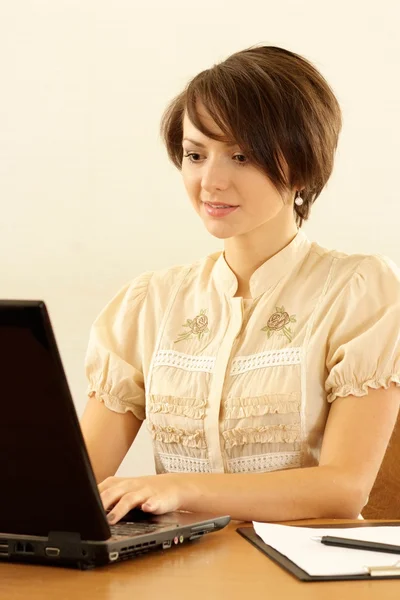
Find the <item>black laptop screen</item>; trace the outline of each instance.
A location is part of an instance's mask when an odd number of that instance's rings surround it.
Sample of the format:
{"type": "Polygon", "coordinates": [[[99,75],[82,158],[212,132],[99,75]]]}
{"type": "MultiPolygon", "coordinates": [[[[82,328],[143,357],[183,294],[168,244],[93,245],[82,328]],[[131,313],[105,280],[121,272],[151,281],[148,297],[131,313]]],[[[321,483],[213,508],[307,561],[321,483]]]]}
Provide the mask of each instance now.
{"type": "Polygon", "coordinates": [[[77,418],[45,307],[41,302],[10,302],[0,301],[0,308],[0,482],[0,533],[15,533],[47,536],[50,531],[70,531],[80,533],[82,539],[108,539],[109,532],[84,445],[77,418]]]}

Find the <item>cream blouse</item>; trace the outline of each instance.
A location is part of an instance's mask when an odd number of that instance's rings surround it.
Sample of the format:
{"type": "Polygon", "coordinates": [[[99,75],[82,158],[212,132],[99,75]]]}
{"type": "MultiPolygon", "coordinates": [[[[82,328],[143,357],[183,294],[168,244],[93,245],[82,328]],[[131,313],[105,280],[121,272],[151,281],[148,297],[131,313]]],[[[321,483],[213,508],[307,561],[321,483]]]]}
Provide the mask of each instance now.
{"type": "Polygon", "coordinates": [[[86,360],[90,396],[95,394],[110,409],[117,412],[131,411],[141,420],[145,419],[152,438],[157,472],[260,472],[317,465],[330,403],[338,397],[367,395],[369,388],[388,387],[391,381],[400,386],[400,276],[397,267],[388,258],[372,255],[350,255],[325,249],[309,240],[301,229],[293,241],[259,268],[250,280],[251,300],[236,297],[237,280],[220,251],[192,264],[141,275],[122,289],[101,312],[92,327],[86,360]]]}

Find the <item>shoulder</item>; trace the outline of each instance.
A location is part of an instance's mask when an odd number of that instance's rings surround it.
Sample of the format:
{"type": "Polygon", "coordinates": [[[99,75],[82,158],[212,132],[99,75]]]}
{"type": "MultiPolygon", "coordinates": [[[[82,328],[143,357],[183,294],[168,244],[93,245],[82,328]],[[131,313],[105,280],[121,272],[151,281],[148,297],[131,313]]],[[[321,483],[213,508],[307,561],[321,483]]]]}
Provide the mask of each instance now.
{"type": "Polygon", "coordinates": [[[315,262],[329,262],[330,266],[329,288],[341,289],[364,284],[369,285],[383,286],[386,288],[391,287],[400,293],[400,270],[393,260],[386,256],[379,254],[348,253],[337,250],[327,249],[314,242],[312,242],[310,250],[310,257],[313,257],[315,262]]]}
{"type": "Polygon", "coordinates": [[[188,284],[197,282],[201,280],[207,281],[210,276],[221,253],[222,252],[215,252],[204,257],[192,263],[185,263],[154,271],[147,275],[147,284],[149,292],[167,293],[170,294],[173,289],[180,284],[188,284]]]}
{"type": "Polygon", "coordinates": [[[153,319],[156,323],[161,319],[171,296],[182,284],[193,285],[201,279],[206,283],[221,253],[217,252],[209,255],[193,263],[177,265],[164,269],[144,272],[124,284],[114,295],[103,308],[95,320],[95,325],[102,325],[106,322],[119,323],[126,323],[127,320],[131,321],[134,314],[136,318],[153,319]]]}
{"type": "Polygon", "coordinates": [[[207,282],[219,257],[222,252],[215,252],[204,257],[192,263],[185,263],[158,270],[145,272],[126,283],[120,291],[130,299],[141,300],[148,298],[157,298],[158,302],[162,301],[170,296],[177,287],[183,284],[188,285],[194,284],[200,281],[207,282]]]}

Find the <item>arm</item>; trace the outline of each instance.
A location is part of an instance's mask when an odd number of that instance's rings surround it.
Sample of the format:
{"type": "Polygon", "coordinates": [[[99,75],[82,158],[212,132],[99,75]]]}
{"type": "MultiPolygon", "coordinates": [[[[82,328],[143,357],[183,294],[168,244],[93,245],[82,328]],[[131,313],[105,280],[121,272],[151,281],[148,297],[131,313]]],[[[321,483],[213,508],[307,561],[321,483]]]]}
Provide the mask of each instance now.
{"type": "Polygon", "coordinates": [[[392,386],[387,389],[370,390],[368,396],[339,398],[332,404],[325,431],[319,467],[286,470],[262,474],[215,476],[210,476],[199,485],[199,497],[188,501],[183,507],[189,510],[201,510],[201,506],[213,511],[224,512],[242,520],[276,521],[309,518],[356,518],[365,504],[378,472],[397,418],[400,402],[400,389],[392,386]]]}
{"type": "Polygon", "coordinates": [[[326,426],[319,467],[285,470],[260,474],[167,474],[159,476],[130,479],[109,478],[99,486],[106,509],[119,500],[118,505],[113,509],[114,523],[125,514],[131,507],[144,504],[143,509],[158,513],[164,513],[178,508],[194,512],[207,511],[219,514],[229,514],[235,520],[281,521],[309,518],[356,518],[364,505],[380,466],[396,420],[400,404],[400,389],[393,385],[386,389],[370,390],[367,396],[339,398],[332,404],[326,426]]]}
{"type": "Polygon", "coordinates": [[[118,413],[109,409],[93,395],[89,399],[81,420],[81,427],[97,483],[110,476],[114,475],[134,440],[142,423],[132,412],[118,413]]]}

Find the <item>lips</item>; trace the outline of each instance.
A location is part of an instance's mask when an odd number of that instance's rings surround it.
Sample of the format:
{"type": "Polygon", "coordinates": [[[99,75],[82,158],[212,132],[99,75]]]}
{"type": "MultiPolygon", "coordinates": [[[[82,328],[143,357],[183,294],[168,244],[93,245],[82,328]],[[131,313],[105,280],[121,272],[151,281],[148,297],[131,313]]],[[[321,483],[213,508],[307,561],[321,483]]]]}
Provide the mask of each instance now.
{"type": "Polygon", "coordinates": [[[208,202],[203,202],[203,206],[206,214],[207,214],[211,217],[216,218],[221,217],[225,217],[237,210],[238,206],[234,206],[223,203],[219,204],[212,204],[208,202]]]}
{"type": "Polygon", "coordinates": [[[231,205],[224,203],[215,203],[207,202],[203,201],[204,204],[208,204],[210,206],[214,208],[236,208],[236,205],[231,205]]]}

